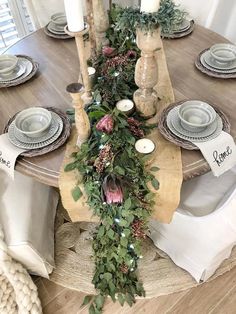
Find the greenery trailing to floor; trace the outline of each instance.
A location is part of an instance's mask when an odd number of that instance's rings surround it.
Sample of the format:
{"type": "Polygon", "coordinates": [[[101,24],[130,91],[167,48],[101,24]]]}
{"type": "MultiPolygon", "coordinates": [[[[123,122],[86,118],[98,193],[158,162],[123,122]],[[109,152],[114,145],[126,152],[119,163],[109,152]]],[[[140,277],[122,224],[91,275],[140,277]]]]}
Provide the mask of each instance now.
{"type": "Polygon", "coordinates": [[[147,30],[155,28],[159,25],[170,27],[183,19],[184,15],[174,4],[171,0],[162,0],[159,12],[152,14],[144,14],[135,9],[128,8],[124,9],[114,5],[109,15],[111,26],[107,33],[107,37],[110,42],[110,46],[103,49],[102,53],[90,61],[90,65],[96,67],[97,79],[94,89],[92,105],[87,110],[91,123],[91,135],[88,141],[82,145],[80,151],[73,154],[73,162],[65,166],[65,171],[78,170],[82,176],[81,180],[71,193],[76,201],[83,195],[79,185],[83,183],[87,197],[87,201],[94,214],[99,217],[100,223],[93,237],[93,246],[95,269],[93,283],[98,292],[98,296],[87,296],[84,300],[84,305],[90,303],[89,312],[93,314],[101,313],[106,297],[110,296],[115,303],[116,299],[122,306],[126,302],[131,306],[135,301],[136,296],[146,296],[142,285],[137,276],[138,261],[142,258],[141,245],[146,236],[148,229],[147,225],[151,214],[154,194],[149,189],[150,185],[157,191],[160,183],[155,179],[155,172],[160,170],[156,167],[151,167],[148,172],[145,164],[148,158],[141,157],[135,149],[134,145],[136,141],[149,133],[153,126],[147,125],[137,112],[128,117],[116,109],[116,102],[125,98],[132,99],[134,92],[137,88],[134,81],[135,64],[140,54],[135,43],[135,28],[138,26],[147,30]]]}
{"type": "MultiPolygon", "coordinates": [[[[111,109],[104,103],[91,106],[89,115],[93,125],[92,134],[88,142],[82,146],[80,152],[73,155],[74,161],[66,166],[65,170],[70,171],[77,168],[83,176],[83,182],[88,199],[88,203],[95,215],[99,217],[101,222],[93,239],[93,246],[96,270],[94,275],[93,282],[100,294],[94,298],[90,308],[90,313],[98,313],[102,308],[106,295],[110,296],[115,303],[117,298],[122,306],[126,301],[130,306],[134,303],[136,295],[142,296],[146,295],[142,286],[138,280],[136,271],[138,261],[141,257],[141,241],[146,237],[147,225],[151,212],[153,193],[149,192],[148,181],[157,190],[159,185],[152,172],[147,172],[144,164],[146,160],[139,157],[134,147],[136,140],[148,133],[151,127],[146,126],[144,122],[140,120],[137,114],[128,118],[116,109],[111,109]]],[[[82,194],[78,185],[73,191],[74,198],[79,199],[82,194]]],[[[154,172],[159,169],[153,167],[150,171],[154,172]]],[[[91,300],[87,297],[84,302],[91,300]]]]}

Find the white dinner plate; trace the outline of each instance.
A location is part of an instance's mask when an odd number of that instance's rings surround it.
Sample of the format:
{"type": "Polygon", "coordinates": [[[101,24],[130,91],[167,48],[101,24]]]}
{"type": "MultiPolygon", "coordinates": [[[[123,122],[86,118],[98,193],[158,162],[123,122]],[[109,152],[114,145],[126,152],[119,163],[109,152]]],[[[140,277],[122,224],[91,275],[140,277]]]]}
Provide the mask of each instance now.
{"type": "Polygon", "coordinates": [[[54,136],[58,129],[60,125],[61,124],[63,123],[62,120],[56,113],[52,112],[51,111],[52,117],[52,121],[50,126],[49,129],[44,132],[43,133],[40,137],[36,138],[32,138],[24,134],[19,132],[15,127],[14,130],[14,134],[17,139],[21,142],[29,144],[34,143],[40,143],[48,140],[53,136],[54,136]]]}
{"type": "Polygon", "coordinates": [[[14,81],[20,77],[21,77],[21,79],[25,78],[26,77],[31,73],[33,69],[33,65],[32,62],[27,59],[23,57],[19,57],[18,60],[18,64],[19,64],[24,67],[25,71],[24,72],[21,76],[15,78],[7,81],[1,81],[1,83],[6,83],[14,81]]]}
{"type": "Polygon", "coordinates": [[[47,27],[49,31],[55,34],[65,34],[64,28],[58,27],[54,23],[50,22],[47,27]]]}
{"type": "Polygon", "coordinates": [[[47,140],[37,143],[29,142],[31,143],[24,143],[18,140],[15,135],[14,132],[15,126],[13,121],[9,127],[8,132],[8,137],[11,143],[16,146],[20,148],[28,150],[39,149],[49,145],[56,141],[59,137],[60,136],[63,129],[63,123],[60,117],[57,115],[60,119],[61,121],[58,128],[56,132],[52,137],[47,140]]]}
{"type": "Polygon", "coordinates": [[[231,70],[236,69],[236,61],[229,63],[221,64],[217,63],[211,55],[210,50],[207,50],[203,55],[204,61],[210,66],[218,70],[231,70]]]}
{"type": "Polygon", "coordinates": [[[5,76],[0,76],[0,82],[3,83],[8,82],[14,80],[18,78],[24,74],[26,70],[25,66],[21,63],[20,63],[18,59],[18,63],[16,67],[12,73],[8,76],[7,77],[5,76]]]}
{"type": "Polygon", "coordinates": [[[180,106],[177,106],[170,111],[167,116],[167,125],[171,132],[177,136],[183,139],[193,142],[205,142],[210,140],[218,136],[221,132],[223,128],[223,126],[222,119],[217,115],[216,121],[210,126],[207,128],[198,133],[185,130],[182,126],[178,115],[178,110],[180,106]]]}
{"type": "Polygon", "coordinates": [[[172,31],[175,33],[178,33],[183,32],[189,29],[191,25],[190,21],[185,19],[182,24],[178,25],[180,26],[178,27],[172,31]]]}
{"type": "Polygon", "coordinates": [[[206,62],[204,56],[205,53],[203,53],[200,58],[200,62],[201,62],[203,66],[209,70],[210,70],[216,73],[229,74],[236,73],[236,68],[230,70],[222,69],[221,70],[219,69],[214,68],[207,63],[206,62]]]}

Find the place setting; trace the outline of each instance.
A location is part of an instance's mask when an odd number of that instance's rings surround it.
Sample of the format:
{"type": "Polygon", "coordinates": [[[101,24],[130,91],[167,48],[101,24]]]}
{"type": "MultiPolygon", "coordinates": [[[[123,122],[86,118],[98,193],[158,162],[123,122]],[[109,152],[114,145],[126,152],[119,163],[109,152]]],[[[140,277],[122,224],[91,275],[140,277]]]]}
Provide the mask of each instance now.
{"type": "Polygon", "coordinates": [[[15,86],[24,83],[33,77],[36,73],[40,65],[31,58],[25,55],[18,55],[2,54],[4,55],[0,55],[0,88],[15,86]]]}
{"type": "Polygon", "coordinates": [[[170,39],[174,39],[181,38],[187,36],[193,32],[195,23],[193,19],[189,20],[190,19],[184,19],[183,21],[175,26],[174,30],[170,33],[166,30],[162,30],[161,35],[163,38],[170,39]]]}
{"type": "Polygon", "coordinates": [[[228,119],[224,112],[216,106],[208,104],[204,102],[196,100],[190,100],[188,101],[182,101],[172,104],[162,111],[158,124],[159,130],[164,137],[175,144],[187,150],[196,150],[200,149],[194,144],[211,140],[217,137],[222,131],[222,130],[228,133],[230,132],[230,124],[228,119]]]}
{"type": "Polygon", "coordinates": [[[236,46],[232,44],[219,43],[214,45],[211,47],[202,51],[199,55],[195,62],[195,66],[202,72],[212,77],[228,79],[229,78],[236,78],[236,46]]]}
{"type": "Polygon", "coordinates": [[[67,24],[67,21],[65,13],[60,12],[52,15],[51,18],[50,22],[44,27],[44,32],[50,37],[52,37],[58,39],[68,39],[72,38],[71,36],[66,33],[64,29],[67,24]]]}
{"type": "Polygon", "coordinates": [[[168,140],[180,147],[190,150],[200,150],[211,168],[214,175],[218,176],[230,169],[236,164],[236,147],[233,138],[230,134],[230,124],[226,115],[217,107],[202,101],[196,100],[189,100],[173,104],[166,108],[161,114],[158,125],[160,133],[168,140]]]}
{"type": "Polygon", "coordinates": [[[4,168],[4,170],[8,170],[11,176],[14,177],[14,165],[16,160],[19,155],[26,157],[33,157],[45,154],[57,149],[64,144],[70,135],[71,127],[70,121],[67,117],[65,113],[58,109],[51,107],[47,108],[37,107],[30,107],[32,108],[25,109],[19,112],[10,119],[4,129],[4,134],[0,135],[1,157],[0,168],[4,168]]]}

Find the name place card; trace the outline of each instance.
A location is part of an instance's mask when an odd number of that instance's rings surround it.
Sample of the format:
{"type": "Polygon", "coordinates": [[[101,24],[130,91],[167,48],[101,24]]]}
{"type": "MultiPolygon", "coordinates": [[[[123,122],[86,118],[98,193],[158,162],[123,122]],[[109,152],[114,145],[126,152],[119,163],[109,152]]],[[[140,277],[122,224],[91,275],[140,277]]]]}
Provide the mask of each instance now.
{"type": "Polygon", "coordinates": [[[210,166],[213,173],[217,177],[221,175],[232,168],[236,165],[236,146],[232,136],[226,132],[222,131],[222,133],[216,138],[206,142],[199,143],[193,142],[201,151],[204,157],[210,166]]]}
{"type": "Polygon", "coordinates": [[[0,135],[0,169],[1,169],[7,173],[13,180],[14,178],[14,173],[15,163],[17,158],[22,152],[26,151],[25,149],[21,149],[17,147],[10,143],[9,139],[7,134],[2,134],[4,135],[0,135]]]}

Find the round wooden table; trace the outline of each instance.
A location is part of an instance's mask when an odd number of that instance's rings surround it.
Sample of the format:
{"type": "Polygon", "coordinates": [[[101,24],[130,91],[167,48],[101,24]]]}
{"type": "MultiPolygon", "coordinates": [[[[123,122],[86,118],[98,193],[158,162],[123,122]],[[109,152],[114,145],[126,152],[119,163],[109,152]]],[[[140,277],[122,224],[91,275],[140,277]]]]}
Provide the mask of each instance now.
{"type": "MultiPolygon", "coordinates": [[[[39,73],[32,79],[25,84],[10,88],[1,89],[0,94],[0,104],[1,108],[0,123],[1,131],[8,119],[18,111],[31,106],[53,106],[63,109],[71,107],[71,100],[65,89],[68,84],[77,81],[78,77],[79,67],[76,47],[73,39],[69,40],[58,40],[47,37],[42,29],[24,38],[8,49],[7,53],[16,54],[25,54],[34,58],[40,65],[39,73]]],[[[190,36],[181,39],[173,40],[164,40],[164,46],[171,79],[175,93],[176,101],[184,99],[199,99],[220,106],[228,116],[231,123],[231,133],[236,139],[236,112],[235,108],[236,90],[236,80],[224,80],[211,78],[199,72],[194,66],[194,62],[199,52],[215,43],[223,42],[227,42],[227,40],[215,33],[197,25],[194,31],[190,36]]],[[[57,187],[60,166],[64,155],[65,145],[55,151],[39,157],[31,158],[19,158],[15,168],[22,173],[33,177],[37,180],[49,185],[57,187]]],[[[189,151],[182,149],[182,156],[184,181],[209,171],[208,165],[199,151],[189,151]]]]}

